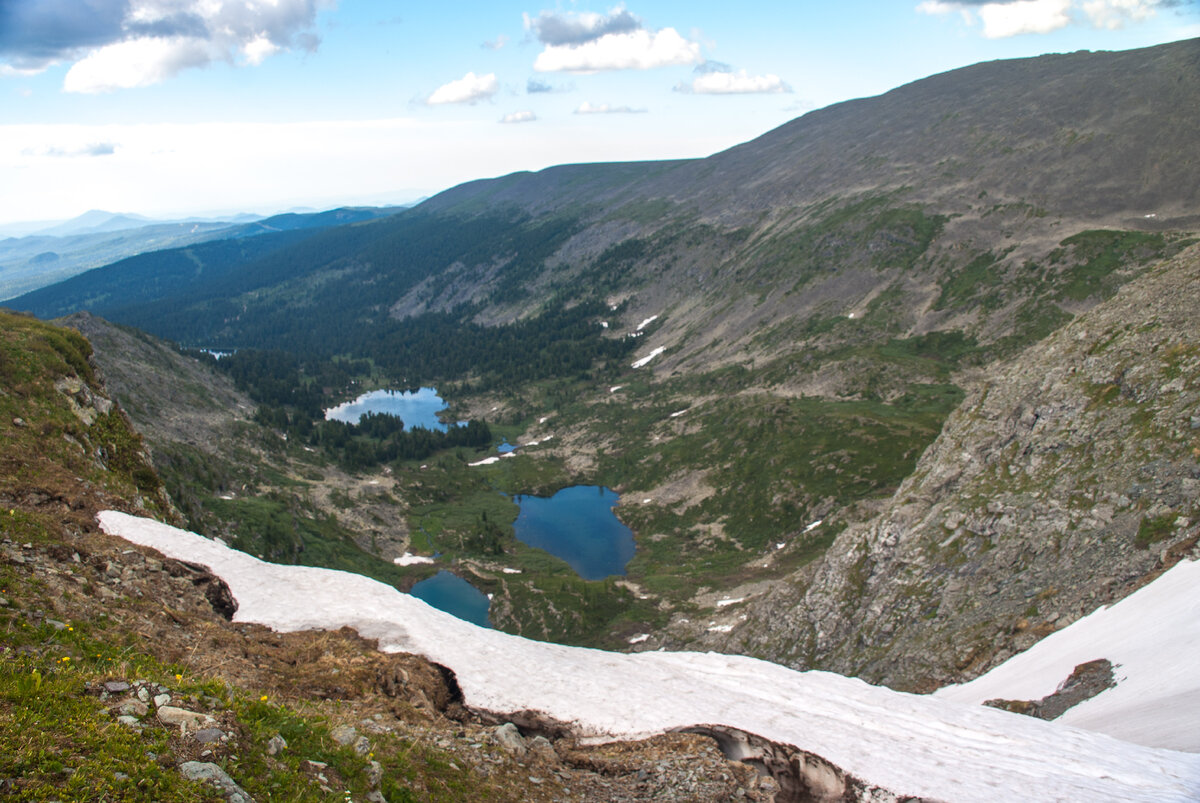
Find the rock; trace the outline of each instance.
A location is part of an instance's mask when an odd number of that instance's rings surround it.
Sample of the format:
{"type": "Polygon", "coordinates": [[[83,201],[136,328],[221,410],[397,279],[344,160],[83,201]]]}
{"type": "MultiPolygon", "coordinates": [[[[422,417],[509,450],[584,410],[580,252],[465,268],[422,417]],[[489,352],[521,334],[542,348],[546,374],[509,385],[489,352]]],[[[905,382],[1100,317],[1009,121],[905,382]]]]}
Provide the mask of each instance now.
{"type": "Polygon", "coordinates": [[[142,726],[139,717],[128,715],[117,716],[117,722],[128,727],[132,727],[140,731],[142,726]]]}
{"type": "Polygon", "coordinates": [[[380,786],[382,782],[383,774],[382,766],[380,762],[372,760],[369,764],[366,774],[368,785],[373,788],[380,786]]]}
{"type": "Polygon", "coordinates": [[[372,790],[365,796],[365,800],[369,803],[388,803],[386,799],[379,790],[372,790]]]}
{"type": "Polygon", "coordinates": [[[149,709],[147,705],[141,701],[133,698],[129,698],[117,704],[114,708],[118,714],[122,715],[139,717],[144,716],[148,713],[149,709]]]}
{"type": "Polygon", "coordinates": [[[343,746],[348,746],[355,743],[359,736],[358,732],[353,726],[347,725],[343,725],[333,728],[330,734],[334,741],[343,746]]]}
{"type": "Polygon", "coordinates": [[[131,688],[128,683],[121,681],[108,681],[104,683],[104,689],[110,693],[119,693],[127,691],[131,688]]]}
{"type": "Polygon", "coordinates": [[[221,741],[226,738],[226,734],[219,728],[203,728],[196,731],[191,735],[200,743],[212,743],[221,741]]]}
{"type": "Polygon", "coordinates": [[[185,731],[197,728],[203,725],[215,724],[215,719],[207,715],[172,706],[163,706],[158,709],[157,714],[159,721],[166,725],[177,725],[185,731]]]}
{"type": "Polygon", "coordinates": [[[157,708],[160,708],[170,703],[171,699],[171,695],[163,693],[156,695],[153,699],[154,703],[157,708]]]}
{"type": "Polygon", "coordinates": [[[551,742],[544,736],[538,735],[527,741],[527,748],[529,753],[534,759],[547,762],[556,762],[558,757],[551,742]]]}
{"type": "Polygon", "coordinates": [[[214,763],[189,761],[180,765],[179,770],[184,777],[190,780],[205,782],[217,787],[229,803],[254,803],[253,798],[247,793],[223,770],[214,763]]]}
{"type": "Polygon", "coordinates": [[[509,722],[494,729],[492,733],[493,740],[506,751],[516,756],[521,757],[525,755],[527,751],[526,741],[515,724],[509,722]]]}
{"type": "Polygon", "coordinates": [[[361,735],[354,743],[354,751],[360,755],[364,756],[371,752],[372,749],[371,744],[367,737],[361,735]]]}
{"type": "Polygon", "coordinates": [[[277,734],[268,741],[266,748],[269,755],[273,756],[277,755],[288,747],[286,740],[282,736],[277,734]]]}

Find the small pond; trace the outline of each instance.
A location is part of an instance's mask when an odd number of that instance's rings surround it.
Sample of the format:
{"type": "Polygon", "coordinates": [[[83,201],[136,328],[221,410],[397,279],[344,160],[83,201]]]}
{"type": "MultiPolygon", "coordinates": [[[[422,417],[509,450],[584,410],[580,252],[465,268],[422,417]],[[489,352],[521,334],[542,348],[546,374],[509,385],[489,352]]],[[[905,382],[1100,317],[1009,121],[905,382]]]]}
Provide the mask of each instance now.
{"type": "Polygon", "coordinates": [[[397,416],[404,422],[406,432],[416,427],[423,427],[430,430],[446,431],[447,426],[438,420],[437,413],[448,408],[443,399],[439,397],[435,388],[422,387],[415,391],[376,390],[366,393],[351,402],[347,402],[325,411],[325,420],[337,420],[356,425],[362,416],[369,412],[378,414],[382,413],[397,416]]]}
{"type": "Polygon", "coordinates": [[[522,495],[514,497],[521,510],[513,526],[518,540],[530,546],[540,548],[562,559],[585,580],[598,580],[613,575],[624,575],[626,566],[635,553],[633,532],[618,520],[612,510],[619,498],[615,492],[601,486],[573,486],[561,490],[550,498],[522,495]]]}
{"type": "Polygon", "coordinates": [[[436,608],[465,621],[484,627],[491,627],[488,617],[490,602],[487,596],[466,581],[450,572],[443,570],[434,575],[415,584],[409,593],[436,608]]]}

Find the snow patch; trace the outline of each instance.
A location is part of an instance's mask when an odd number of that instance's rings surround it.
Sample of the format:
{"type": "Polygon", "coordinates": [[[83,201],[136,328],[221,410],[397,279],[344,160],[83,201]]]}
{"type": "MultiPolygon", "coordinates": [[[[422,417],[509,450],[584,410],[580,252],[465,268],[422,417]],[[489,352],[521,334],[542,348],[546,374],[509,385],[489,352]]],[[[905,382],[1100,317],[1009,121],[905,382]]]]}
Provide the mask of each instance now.
{"type": "MultiPolygon", "coordinates": [[[[121,512],[105,511],[98,516],[103,530],[174,558],[204,565],[224,580],[239,605],[234,621],[259,623],[280,631],[351,627],[386,651],[419,653],[453,670],[468,706],[499,712],[538,710],[557,720],[576,723],[583,736],[638,738],[703,723],[725,725],[816,754],[854,776],[897,794],[957,801],[1021,800],[1030,802],[1072,800],[1183,801],[1200,799],[1200,755],[1143,747],[1077,728],[930,696],[905,694],[826,672],[800,672],[752,658],[711,653],[643,652],[624,654],[533,641],[463,622],[376,580],[341,571],[266,563],[191,533],[121,512]]],[[[1189,688],[1197,684],[1196,655],[1187,659],[1189,688]]],[[[1183,578],[1194,588],[1200,588],[1195,574],[1183,578]]]]}
{"type": "Polygon", "coordinates": [[[707,632],[727,633],[733,630],[734,624],[723,624],[721,625],[712,625],[707,628],[707,632]]]}
{"type": "Polygon", "coordinates": [[[649,634],[643,633],[631,637],[627,640],[629,644],[636,644],[646,642],[649,638],[649,634]]]}
{"type": "Polygon", "coordinates": [[[659,316],[657,314],[649,317],[640,322],[638,326],[636,327],[636,331],[641,331],[647,326],[651,323],[658,319],[659,316]]]}
{"type": "Polygon", "coordinates": [[[523,570],[509,567],[504,567],[501,571],[505,574],[521,574],[523,570]]]}
{"type": "Polygon", "coordinates": [[[632,363],[631,367],[636,369],[644,366],[665,351],[665,347],[656,347],[646,356],[632,363]]]}
{"type": "Polygon", "coordinates": [[[822,524],[824,520],[816,520],[805,527],[804,532],[808,532],[814,529],[822,524]]]}
{"type": "Polygon", "coordinates": [[[486,465],[490,465],[498,462],[501,458],[498,456],[491,456],[475,462],[468,463],[467,465],[471,467],[486,465]]]}
{"type": "Polygon", "coordinates": [[[1105,657],[1114,664],[1118,685],[1068,710],[1057,721],[1149,746],[1200,752],[1200,613],[1200,561],[1181,562],[1149,584],[1111,606],[1101,608],[1053,634],[971,682],[938,690],[934,696],[958,702],[981,703],[989,699],[1038,700],[1054,692],[1079,664],[1105,657]]]}
{"type": "Polygon", "coordinates": [[[671,413],[669,417],[674,418],[680,417],[686,413],[688,409],[686,409],[671,413]]]}
{"type": "Polygon", "coordinates": [[[393,560],[394,564],[404,566],[423,564],[432,564],[436,561],[431,557],[414,555],[406,551],[403,556],[398,557],[393,560]]]}
{"type": "Polygon", "coordinates": [[[619,385],[614,386],[610,387],[609,391],[610,393],[614,393],[623,388],[625,386],[619,385]]]}
{"type": "Polygon", "coordinates": [[[715,603],[717,607],[723,607],[731,605],[738,604],[745,601],[746,597],[741,597],[743,598],[726,599],[719,600],[715,603]]]}

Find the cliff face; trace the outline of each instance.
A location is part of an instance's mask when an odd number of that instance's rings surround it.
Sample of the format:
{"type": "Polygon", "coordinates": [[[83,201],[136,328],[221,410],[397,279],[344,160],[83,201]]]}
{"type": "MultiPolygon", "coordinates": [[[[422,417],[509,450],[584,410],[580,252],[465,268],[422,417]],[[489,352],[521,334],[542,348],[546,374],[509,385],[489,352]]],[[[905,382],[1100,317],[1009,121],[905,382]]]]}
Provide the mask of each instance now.
{"type": "Polygon", "coordinates": [[[752,607],[746,624],[734,630],[726,647],[772,657],[792,665],[833,669],[897,687],[923,690],[981,672],[1099,606],[1118,599],[1185,554],[1195,555],[1200,516],[1200,246],[1192,246],[1009,362],[986,371],[881,514],[869,523],[844,530],[815,571],[778,587],[752,607]]]}

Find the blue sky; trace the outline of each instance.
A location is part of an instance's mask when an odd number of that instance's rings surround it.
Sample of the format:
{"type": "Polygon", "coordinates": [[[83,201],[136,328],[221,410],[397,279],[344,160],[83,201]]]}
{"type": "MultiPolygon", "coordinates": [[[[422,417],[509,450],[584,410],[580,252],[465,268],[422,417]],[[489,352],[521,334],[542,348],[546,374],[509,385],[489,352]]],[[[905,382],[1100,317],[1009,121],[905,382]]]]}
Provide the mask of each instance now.
{"type": "Polygon", "coordinates": [[[156,216],[405,202],[472,179],[572,162],[701,157],[750,139],[817,107],[879,93],[925,76],[982,61],[1078,50],[1120,50],[1200,36],[1198,0],[945,0],[731,3],[636,0],[624,4],[471,2],[450,5],[372,0],[0,0],[0,222],[64,219],[94,208],[156,216]]]}

